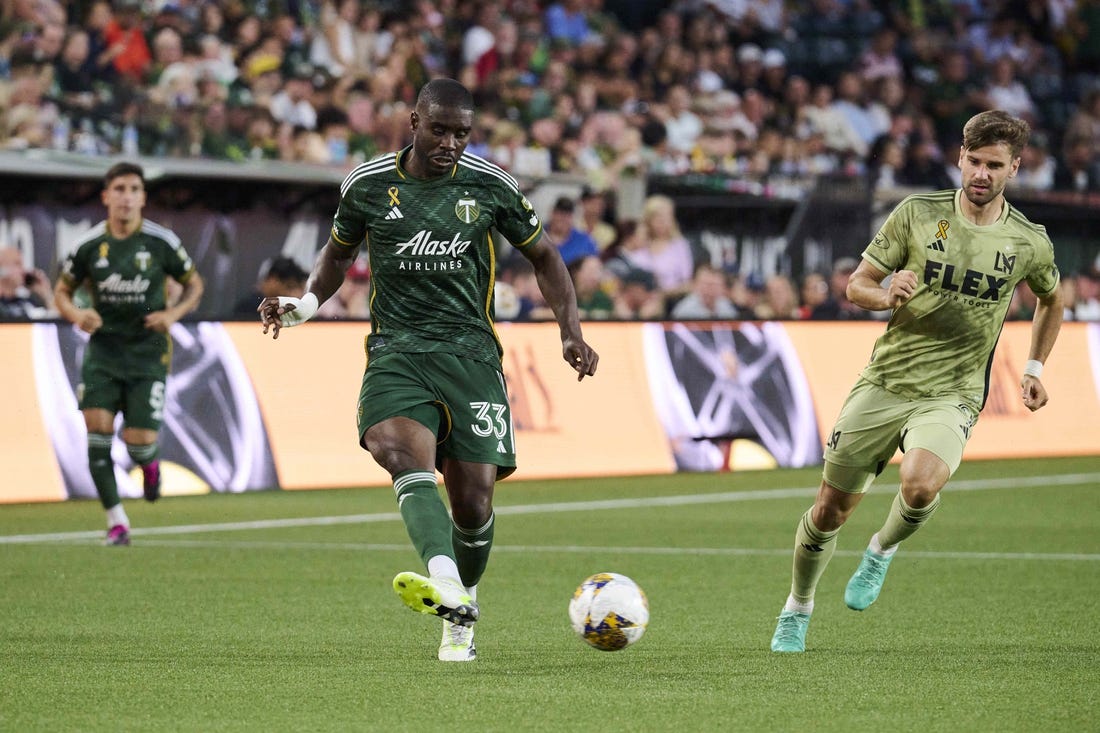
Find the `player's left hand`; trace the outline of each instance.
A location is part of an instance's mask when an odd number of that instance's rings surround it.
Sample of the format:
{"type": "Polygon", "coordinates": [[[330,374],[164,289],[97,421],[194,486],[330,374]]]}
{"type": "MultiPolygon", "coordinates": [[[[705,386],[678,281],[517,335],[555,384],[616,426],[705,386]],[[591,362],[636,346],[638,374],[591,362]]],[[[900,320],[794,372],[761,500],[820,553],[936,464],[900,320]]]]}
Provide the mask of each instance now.
{"type": "Polygon", "coordinates": [[[568,338],[563,340],[563,356],[565,360],[578,374],[578,382],[586,376],[591,376],[595,374],[599,358],[597,353],[586,343],[581,339],[568,338]]]}
{"type": "Polygon", "coordinates": [[[158,333],[167,333],[172,325],[177,319],[173,318],[166,310],[156,311],[147,314],[144,318],[144,325],[146,329],[154,331],[158,333]]]}
{"type": "Polygon", "coordinates": [[[1049,398],[1046,390],[1040,380],[1030,375],[1024,375],[1021,380],[1022,396],[1024,404],[1030,411],[1034,412],[1047,404],[1049,398]]]}

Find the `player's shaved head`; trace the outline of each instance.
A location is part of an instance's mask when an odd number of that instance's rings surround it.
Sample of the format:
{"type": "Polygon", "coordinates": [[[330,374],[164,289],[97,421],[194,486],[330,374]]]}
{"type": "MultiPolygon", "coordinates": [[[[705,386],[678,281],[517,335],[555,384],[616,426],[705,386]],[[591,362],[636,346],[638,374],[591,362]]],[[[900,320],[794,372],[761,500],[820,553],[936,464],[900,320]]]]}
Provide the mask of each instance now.
{"type": "Polygon", "coordinates": [[[417,100],[416,108],[419,113],[424,114],[434,105],[472,111],[474,107],[474,100],[469,90],[456,80],[445,78],[431,80],[421,88],[417,100]]]}

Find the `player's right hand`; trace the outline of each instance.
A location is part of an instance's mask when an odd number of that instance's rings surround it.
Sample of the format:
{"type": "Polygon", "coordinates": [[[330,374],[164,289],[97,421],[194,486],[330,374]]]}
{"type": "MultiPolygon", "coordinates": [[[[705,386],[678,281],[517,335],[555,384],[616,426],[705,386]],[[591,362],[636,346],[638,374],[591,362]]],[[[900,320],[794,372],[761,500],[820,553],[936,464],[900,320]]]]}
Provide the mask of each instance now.
{"type": "Polygon", "coordinates": [[[104,324],[100,315],[95,309],[82,309],[79,313],[79,317],[75,322],[78,327],[83,331],[89,334],[93,334],[104,324]]]}
{"type": "Polygon", "coordinates": [[[891,307],[897,307],[907,302],[913,295],[918,285],[917,277],[915,272],[908,270],[899,270],[893,276],[890,281],[888,289],[888,297],[891,307]]]}
{"type": "Polygon", "coordinates": [[[257,308],[264,326],[263,334],[267,334],[270,328],[274,329],[273,338],[277,339],[281,328],[299,325],[310,319],[316,312],[319,304],[315,295],[311,291],[300,298],[285,296],[278,296],[266,297],[257,308]]]}

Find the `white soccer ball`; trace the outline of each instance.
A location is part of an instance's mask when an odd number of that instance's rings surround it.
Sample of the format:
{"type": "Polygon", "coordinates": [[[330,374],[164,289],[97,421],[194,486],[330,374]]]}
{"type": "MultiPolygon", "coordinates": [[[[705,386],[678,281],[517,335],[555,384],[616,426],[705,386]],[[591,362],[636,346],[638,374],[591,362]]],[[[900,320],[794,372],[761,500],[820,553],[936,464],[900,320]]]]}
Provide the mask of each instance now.
{"type": "Polygon", "coordinates": [[[586,578],[575,591],[569,605],[569,615],[572,626],[578,635],[591,646],[602,651],[613,651],[622,649],[636,642],[645,632],[649,619],[648,601],[645,593],[630,577],[615,573],[599,573],[586,578]]]}

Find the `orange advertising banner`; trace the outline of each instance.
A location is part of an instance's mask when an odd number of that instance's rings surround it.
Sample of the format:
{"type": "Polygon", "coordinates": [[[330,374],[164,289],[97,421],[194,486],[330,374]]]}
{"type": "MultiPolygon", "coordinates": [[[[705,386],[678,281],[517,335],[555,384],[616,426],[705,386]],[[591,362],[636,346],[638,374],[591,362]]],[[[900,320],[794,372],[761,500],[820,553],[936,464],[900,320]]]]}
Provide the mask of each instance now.
{"type": "Polygon", "coordinates": [[[39,384],[34,369],[33,327],[29,324],[9,324],[0,326],[0,353],[3,357],[0,372],[4,389],[0,402],[4,407],[0,421],[0,451],[3,457],[4,477],[0,490],[0,502],[54,501],[66,498],[53,448],[43,420],[43,413],[39,404],[38,389],[57,389],[57,385],[39,384]]]}
{"type": "MultiPolygon", "coordinates": [[[[1006,322],[994,359],[989,397],[964,453],[964,459],[990,459],[1014,457],[1100,454],[1100,394],[1096,376],[1100,369],[1100,354],[1090,354],[1089,338],[1100,326],[1081,323],[1065,323],[1042,377],[1050,396],[1050,402],[1034,414],[1022,405],[1019,382],[1028,355],[1031,333],[1030,322],[1006,322]]],[[[787,330],[801,358],[815,403],[821,434],[827,436],[848,392],[868,360],[875,341],[885,328],[883,322],[826,323],[788,323],[787,330]]]]}
{"type": "MultiPolygon", "coordinates": [[[[555,324],[499,324],[518,452],[517,479],[673,473],[678,470],[730,470],[738,462],[721,452],[751,442],[781,465],[805,465],[820,460],[820,435],[826,435],[885,326],[884,323],[585,324],[585,337],[601,355],[597,376],[579,381],[563,359],[555,324]],[[801,421],[784,424],[786,412],[801,421]]],[[[369,324],[331,322],[285,330],[275,342],[253,323],[202,323],[189,326],[190,352],[219,355],[220,372],[190,372],[182,339],[168,390],[182,417],[209,410],[204,395],[236,406],[224,415],[215,411],[178,434],[207,441],[209,462],[204,490],[234,491],[277,486],[286,489],[389,485],[389,478],[357,443],[356,406],[365,361],[364,340],[369,324]],[[227,450],[243,440],[250,450],[227,450]],[[233,429],[217,432],[224,420],[233,429]]],[[[6,475],[0,487],[0,503],[59,500],[89,494],[72,486],[73,477],[87,477],[85,437],[64,366],[79,354],[67,326],[8,324],[0,326],[0,376],[6,386],[0,444],[6,475]]],[[[1042,377],[1052,401],[1034,414],[1021,404],[1018,383],[1030,342],[1030,323],[1008,323],[995,355],[989,399],[964,454],[967,459],[1100,454],[1100,324],[1065,323],[1042,377]]]]}
{"type": "MultiPolygon", "coordinates": [[[[586,324],[585,337],[601,355],[597,376],[578,382],[574,371],[563,360],[558,329],[554,324],[497,324],[505,348],[504,369],[509,388],[512,416],[516,431],[518,469],[513,476],[520,479],[593,475],[667,473],[675,469],[668,443],[654,414],[642,354],[640,325],[586,324]]],[[[363,323],[311,323],[304,327],[284,330],[277,341],[263,335],[258,324],[225,324],[251,376],[263,412],[281,485],[285,489],[389,484],[389,478],[358,445],[356,407],[365,361],[364,340],[370,325],[363,323]]]]}

